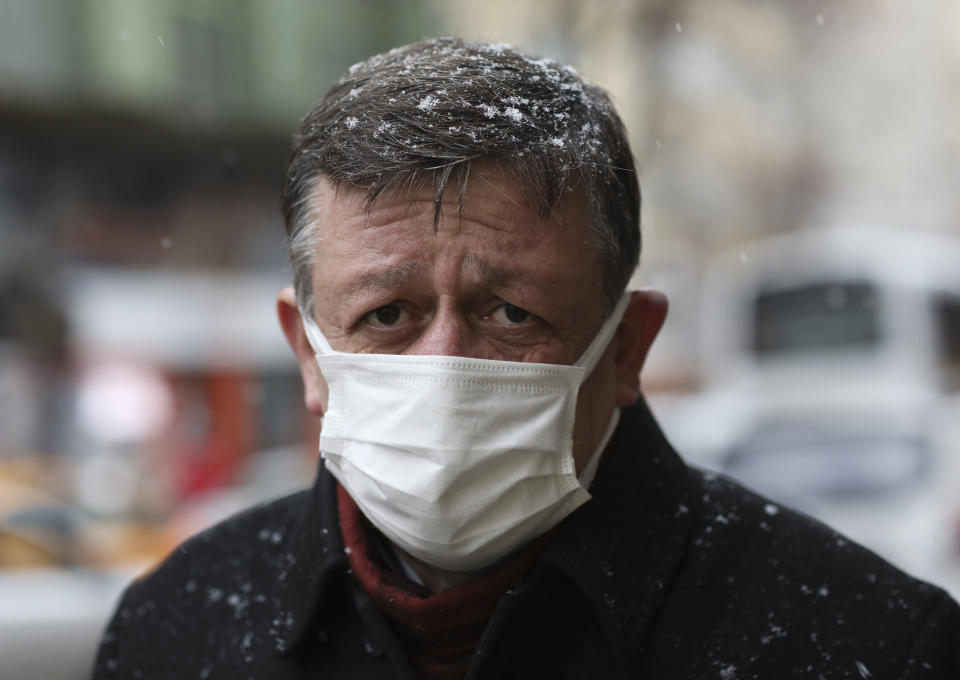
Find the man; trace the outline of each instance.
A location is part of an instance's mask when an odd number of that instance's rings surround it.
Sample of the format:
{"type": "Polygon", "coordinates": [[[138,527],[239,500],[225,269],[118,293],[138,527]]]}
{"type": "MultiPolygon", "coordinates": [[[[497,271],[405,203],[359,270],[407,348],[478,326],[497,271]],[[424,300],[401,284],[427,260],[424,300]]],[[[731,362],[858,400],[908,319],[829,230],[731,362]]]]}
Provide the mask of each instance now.
{"type": "Polygon", "coordinates": [[[639,395],[639,370],[666,314],[666,301],[653,291],[623,293],[639,255],[639,188],[625,132],[606,95],[568,68],[500,46],[441,39],[400,48],[352,67],[307,116],[296,141],[284,188],[284,207],[296,289],[280,292],[279,319],[300,364],[308,409],[323,418],[320,446],[323,462],[313,489],[248,511],[188,541],[154,572],[130,586],[104,638],[94,676],[177,678],[771,678],[956,678],[960,672],[960,608],[941,591],[907,576],[821,525],[751,494],[729,481],[688,469],[669,447],[639,395]]]}

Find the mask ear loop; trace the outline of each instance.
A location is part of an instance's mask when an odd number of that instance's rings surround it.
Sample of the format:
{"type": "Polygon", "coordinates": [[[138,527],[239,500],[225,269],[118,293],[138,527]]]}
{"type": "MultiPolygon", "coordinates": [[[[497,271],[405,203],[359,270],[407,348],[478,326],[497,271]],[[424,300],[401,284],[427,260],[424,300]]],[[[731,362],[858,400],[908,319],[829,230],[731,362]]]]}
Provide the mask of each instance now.
{"type": "Polygon", "coordinates": [[[332,348],[323,334],[312,318],[305,312],[301,308],[300,313],[304,330],[311,346],[317,356],[323,355],[342,354],[332,348]]]}
{"type": "Polygon", "coordinates": [[[623,317],[631,297],[631,292],[627,291],[622,296],[592,341],[574,365],[585,368],[584,375],[589,377],[602,355],[606,350],[623,317]]]}
{"type": "MultiPolygon", "coordinates": [[[[591,343],[574,365],[584,367],[584,379],[590,375],[601,357],[607,348],[622,319],[631,298],[631,292],[625,291],[609,316],[591,343]]],[[[615,407],[604,435],[578,477],[579,486],[589,494],[589,490],[598,468],[600,459],[616,428],[620,415],[620,409],[615,407]]]]}

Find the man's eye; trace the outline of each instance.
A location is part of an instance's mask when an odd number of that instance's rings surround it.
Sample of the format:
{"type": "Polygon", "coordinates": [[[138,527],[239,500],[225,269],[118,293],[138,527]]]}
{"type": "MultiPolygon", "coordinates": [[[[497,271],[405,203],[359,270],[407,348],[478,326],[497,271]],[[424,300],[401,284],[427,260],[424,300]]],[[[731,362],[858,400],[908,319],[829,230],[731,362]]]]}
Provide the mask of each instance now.
{"type": "Polygon", "coordinates": [[[363,318],[367,323],[375,327],[387,327],[392,326],[399,322],[403,314],[403,310],[398,305],[385,305],[374,310],[368,314],[363,318]]]}
{"type": "Polygon", "coordinates": [[[515,324],[522,323],[530,319],[532,315],[525,310],[514,305],[508,304],[503,304],[494,311],[493,316],[495,320],[502,323],[515,324]]]}

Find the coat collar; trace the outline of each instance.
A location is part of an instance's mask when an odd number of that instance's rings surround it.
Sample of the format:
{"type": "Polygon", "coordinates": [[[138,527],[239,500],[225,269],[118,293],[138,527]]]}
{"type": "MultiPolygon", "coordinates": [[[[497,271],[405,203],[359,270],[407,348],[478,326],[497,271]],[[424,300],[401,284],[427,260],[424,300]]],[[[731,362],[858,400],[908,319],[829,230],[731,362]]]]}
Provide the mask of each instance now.
{"type": "Polygon", "coordinates": [[[558,570],[585,596],[608,633],[629,658],[641,650],[650,624],[660,607],[688,544],[695,504],[687,498],[687,475],[691,473],[666,440],[643,400],[625,409],[590,489],[592,499],[577,510],[561,524],[537,568],[558,570]]]}
{"type": "MultiPolygon", "coordinates": [[[[692,523],[684,493],[686,468],[663,436],[643,400],[623,412],[590,490],[593,498],[561,523],[535,569],[559,570],[588,600],[607,630],[626,650],[638,649],[653,615],[657,611],[683,553],[692,523]]],[[[335,595],[349,571],[336,508],[336,481],[321,464],[314,486],[303,498],[303,507],[287,540],[289,567],[277,590],[278,613],[271,626],[278,654],[291,654],[318,622],[324,598],[335,595]]]]}

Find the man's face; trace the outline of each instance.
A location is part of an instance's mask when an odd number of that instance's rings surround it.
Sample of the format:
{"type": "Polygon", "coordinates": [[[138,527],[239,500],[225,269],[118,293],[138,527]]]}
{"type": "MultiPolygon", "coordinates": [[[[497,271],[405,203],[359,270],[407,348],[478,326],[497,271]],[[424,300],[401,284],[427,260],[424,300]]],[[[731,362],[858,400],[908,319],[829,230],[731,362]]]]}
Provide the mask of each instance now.
{"type": "MultiPolygon", "coordinates": [[[[318,180],[315,196],[320,237],[313,269],[314,319],[334,349],[345,352],[463,356],[513,361],[572,364],[581,356],[610,311],[603,294],[604,268],[596,249],[588,243],[588,214],[578,193],[571,194],[563,210],[544,221],[528,204],[515,180],[504,171],[473,169],[460,210],[454,190],[445,195],[439,227],[434,228],[433,188],[382,195],[367,211],[365,193],[349,188],[334,188],[324,177],[318,180]]],[[[585,465],[606,427],[615,403],[614,341],[580,391],[574,437],[574,455],[578,471],[585,465]]],[[[326,408],[326,388],[313,366],[313,377],[319,383],[321,409],[326,408]]]]}

